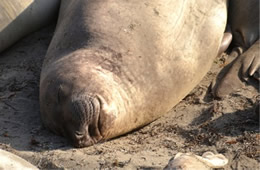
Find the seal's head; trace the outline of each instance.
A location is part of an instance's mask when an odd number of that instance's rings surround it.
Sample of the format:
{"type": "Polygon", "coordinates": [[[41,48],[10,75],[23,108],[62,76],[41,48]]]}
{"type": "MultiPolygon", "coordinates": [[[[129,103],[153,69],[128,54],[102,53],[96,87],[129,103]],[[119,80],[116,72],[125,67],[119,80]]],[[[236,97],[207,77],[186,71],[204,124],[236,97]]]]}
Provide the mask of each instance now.
{"type": "MultiPolygon", "coordinates": [[[[104,99],[105,91],[110,91],[103,88],[105,88],[102,84],[106,84],[104,81],[100,80],[91,72],[91,68],[83,64],[78,60],[72,57],[70,63],[70,58],[65,61],[58,61],[43,70],[41,77],[40,88],[40,99],[41,115],[44,125],[56,133],[70,139],[75,147],[84,147],[92,145],[107,137],[107,132],[110,126],[113,122],[113,113],[116,112],[112,109],[106,109],[107,104],[104,99]]],[[[105,95],[109,97],[113,95],[105,95]]],[[[108,87],[111,91],[111,87],[108,87]]]]}
{"type": "Polygon", "coordinates": [[[41,84],[41,94],[40,98],[41,102],[41,107],[42,119],[45,125],[46,126],[56,133],[64,136],[70,139],[75,147],[83,147],[92,145],[96,143],[102,139],[100,129],[100,124],[99,119],[101,108],[101,101],[98,96],[92,95],[88,93],[83,89],[76,89],[68,83],[60,81],[57,77],[57,79],[50,80],[52,76],[48,76],[41,84]]]}

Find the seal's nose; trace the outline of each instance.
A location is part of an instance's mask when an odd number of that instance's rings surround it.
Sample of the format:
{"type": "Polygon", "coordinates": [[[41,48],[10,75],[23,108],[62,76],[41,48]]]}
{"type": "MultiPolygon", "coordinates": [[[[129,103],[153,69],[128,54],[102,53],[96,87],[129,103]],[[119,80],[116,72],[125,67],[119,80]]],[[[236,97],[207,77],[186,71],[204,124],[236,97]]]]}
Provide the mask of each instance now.
{"type": "Polygon", "coordinates": [[[72,96],[70,104],[70,111],[71,117],[70,119],[73,126],[68,126],[68,130],[71,134],[68,136],[72,137],[73,144],[77,147],[84,147],[92,145],[98,142],[102,137],[100,133],[99,126],[98,127],[99,122],[100,110],[100,102],[97,97],[86,95],[84,94],[86,93],[80,93],[82,94],[72,96]]]}
{"type": "Polygon", "coordinates": [[[80,148],[90,146],[94,144],[95,144],[95,142],[90,136],[87,130],[85,133],[84,133],[76,131],[74,135],[75,135],[75,137],[73,143],[75,147],[80,148]]]}

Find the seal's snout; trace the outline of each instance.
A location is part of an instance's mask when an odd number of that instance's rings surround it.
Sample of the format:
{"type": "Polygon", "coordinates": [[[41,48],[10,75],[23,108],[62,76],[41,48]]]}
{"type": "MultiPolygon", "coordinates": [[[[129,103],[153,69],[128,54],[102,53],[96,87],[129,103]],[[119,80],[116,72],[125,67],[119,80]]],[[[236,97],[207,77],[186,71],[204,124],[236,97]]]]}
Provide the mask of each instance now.
{"type": "Polygon", "coordinates": [[[81,94],[74,94],[71,98],[70,104],[68,105],[70,111],[68,119],[72,122],[71,123],[67,128],[67,132],[73,143],[76,147],[84,147],[92,145],[96,143],[102,139],[102,137],[99,128],[99,123],[100,109],[101,105],[99,100],[98,97],[86,95],[83,93],[79,93],[81,94]]]}

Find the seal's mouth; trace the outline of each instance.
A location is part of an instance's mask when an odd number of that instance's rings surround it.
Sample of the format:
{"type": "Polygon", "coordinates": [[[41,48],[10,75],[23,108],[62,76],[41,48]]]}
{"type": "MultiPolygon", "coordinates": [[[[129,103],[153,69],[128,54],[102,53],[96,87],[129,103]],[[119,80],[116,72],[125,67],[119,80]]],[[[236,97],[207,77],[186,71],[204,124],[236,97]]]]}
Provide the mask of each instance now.
{"type": "Polygon", "coordinates": [[[84,93],[79,95],[73,96],[69,105],[70,114],[68,123],[66,123],[65,131],[66,131],[64,135],[69,137],[71,140],[74,146],[80,148],[90,146],[96,143],[97,143],[103,138],[101,134],[99,124],[101,107],[101,103],[98,97],[96,96],[93,97],[88,95],[84,95],[84,93]]]}

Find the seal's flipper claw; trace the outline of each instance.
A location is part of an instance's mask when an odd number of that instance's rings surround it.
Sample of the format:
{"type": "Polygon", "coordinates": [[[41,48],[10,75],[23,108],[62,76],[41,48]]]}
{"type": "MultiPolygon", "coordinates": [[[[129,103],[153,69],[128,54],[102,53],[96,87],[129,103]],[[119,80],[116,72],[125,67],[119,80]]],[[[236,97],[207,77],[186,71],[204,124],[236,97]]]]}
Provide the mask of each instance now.
{"type": "Polygon", "coordinates": [[[221,44],[219,50],[218,55],[219,55],[226,51],[228,48],[232,40],[232,33],[230,32],[225,32],[223,36],[221,44]]]}
{"type": "Polygon", "coordinates": [[[260,66],[260,51],[259,53],[260,47],[260,40],[258,40],[244,53],[240,56],[242,65],[242,77],[245,81],[246,80],[251,77],[256,73],[259,72],[260,66]]]}

